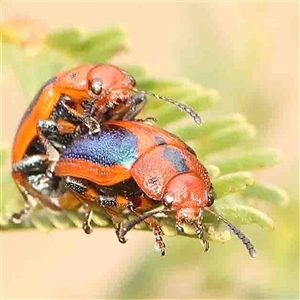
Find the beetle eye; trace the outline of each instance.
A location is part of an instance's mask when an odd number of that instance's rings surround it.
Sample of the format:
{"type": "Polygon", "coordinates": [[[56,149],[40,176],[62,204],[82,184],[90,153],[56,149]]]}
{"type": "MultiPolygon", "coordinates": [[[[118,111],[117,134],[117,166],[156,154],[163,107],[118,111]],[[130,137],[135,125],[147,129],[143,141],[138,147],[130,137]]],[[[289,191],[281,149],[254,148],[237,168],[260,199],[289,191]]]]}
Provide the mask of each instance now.
{"type": "Polygon", "coordinates": [[[102,85],[103,85],[101,80],[99,79],[101,78],[96,78],[92,80],[90,85],[90,89],[93,94],[97,95],[97,96],[101,94],[102,89],[102,85]]]}
{"type": "Polygon", "coordinates": [[[123,70],[123,74],[129,79],[132,86],[133,87],[137,86],[136,85],[136,81],[128,72],[124,71],[123,70]]]}
{"type": "Polygon", "coordinates": [[[136,80],[130,75],[129,75],[132,86],[135,87],[136,85],[136,80]]]}
{"type": "Polygon", "coordinates": [[[208,202],[207,206],[209,206],[213,205],[214,201],[213,189],[212,187],[208,193],[208,202]]]}
{"type": "Polygon", "coordinates": [[[163,201],[163,203],[166,207],[170,207],[172,204],[174,200],[174,197],[170,194],[168,193],[164,195],[163,199],[162,203],[163,201]]]}

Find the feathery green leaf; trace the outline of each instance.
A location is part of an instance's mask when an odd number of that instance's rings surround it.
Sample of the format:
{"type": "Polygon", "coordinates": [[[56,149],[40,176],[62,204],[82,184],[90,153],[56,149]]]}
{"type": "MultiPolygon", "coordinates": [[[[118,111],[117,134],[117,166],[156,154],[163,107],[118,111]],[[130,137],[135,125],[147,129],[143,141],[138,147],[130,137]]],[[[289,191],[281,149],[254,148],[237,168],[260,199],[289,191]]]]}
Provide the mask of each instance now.
{"type": "Polygon", "coordinates": [[[220,169],[223,174],[232,172],[250,170],[261,168],[270,167],[275,165],[279,163],[279,155],[277,150],[273,149],[254,149],[250,150],[236,154],[233,156],[227,156],[214,162],[220,169]]]}
{"type": "Polygon", "coordinates": [[[232,173],[224,175],[221,176],[214,180],[213,179],[213,184],[215,195],[216,195],[216,199],[224,197],[230,194],[238,193],[254,183],[254,179],[252,174],[248,172],[235,172],[237,173],[232,173]]]}
{"type": "Polygon", "coordinates": [[[244,205],[225,205],[217,203],[215,206],[215,210],[220,214],[235,224],[241,224],[245,225],[252,224],[257,224],[263,228],[265,227],[269,229],[274,229],[275,225],[274,221],[268,216],[264,213],[252,207],[244,205]]]}
{"type": "Polygon", "coordinates": [[[282,206],[286,206],[289,202],[289,198],[286,192],[282,189],[277,186],[272,185],[264,182],[257,181],[251,186],[250,186],[243,191],[243,195],[261,200],[266,201],[270,203],[282,206]]]}

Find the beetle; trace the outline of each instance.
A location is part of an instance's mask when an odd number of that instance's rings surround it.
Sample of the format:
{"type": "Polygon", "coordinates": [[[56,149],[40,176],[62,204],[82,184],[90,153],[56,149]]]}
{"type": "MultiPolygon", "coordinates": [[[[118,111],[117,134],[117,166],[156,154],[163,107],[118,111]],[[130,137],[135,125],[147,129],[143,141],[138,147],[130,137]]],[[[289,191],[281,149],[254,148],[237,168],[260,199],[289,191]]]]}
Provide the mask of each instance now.
{"type": "MultiPolygon", "coordinates": [[[[33,187],[41,178],[51,184],[44,175],[45,167],[49,161],[49,144],[54,145],[61,150],[73,140],[76,136],[99,127],[102,122],[111,119],[134,119],[144,106],[146,102],[146,94],[171,103],[187,113],[200,125],[201,120],[197,113],[184,104],[151,92],[141,91],[135,88],[136,83],[133,77],[121,68],[108,64],[88,64],[76,67],[68,71],[61,72],[55,77],[47,81],[38,92],[22,118],[14,140],[12,152],[12,176],[25,201],[25,207],[20,212],[13,215],[12,220],[16,223],[20,222],[23,216],[31,209],[31,198],[43,199],[44,204],[48,202],[49,206],[53,208],[57,205],[51,199],[46,197],[33,187]],[[36,159],[40,162],[40,167],[35,163],[36,159]],[[31,175],[41,175],[35,178],[31,175]]],[[[47,177],[52,177],[48,168],[47,177]]]]}
{"type": "Polygon", "coordinates": [[[84,228],[87,234],[91,232],[90,220],[94,209],[100,206],[113,218],[119,215],[111,210],[111,206],[120,209],[126,207],[138,217],[125,225],[119,225],[116,232],[120,243],[126,243],[125,235],[133,227],[142,221],[146,221],[155,234],[155,247],[165,255],[165,245],[162,238],[162,233],[157,220],[153,217],[158,213],[166,213],[173,214],[176,220],[176,229],[183,233],[183,223],[191,224],[199,238],[204,245],[206,252],[209,248],[209,244],[204,235],[203,213],[207,211],[225,223],[231,230],[244,244],[253,258],[256,253],[253,245],[241,231],[228,221],[209,208],[214,202],[213,188],[210,178],[206,169],[197,158],[195,153],[188,145],[172,134],[160,128],[143,123],[131,121],[109,121],[92,134],[84,135],[73,141],[59,156],[54,168],[55,175],[62,179],[67,189],[73,192],[88,209],[87,218],[84,224],[84,228]],[[161,205],[160,210],[151,211],[151,208],[161,205]]]}

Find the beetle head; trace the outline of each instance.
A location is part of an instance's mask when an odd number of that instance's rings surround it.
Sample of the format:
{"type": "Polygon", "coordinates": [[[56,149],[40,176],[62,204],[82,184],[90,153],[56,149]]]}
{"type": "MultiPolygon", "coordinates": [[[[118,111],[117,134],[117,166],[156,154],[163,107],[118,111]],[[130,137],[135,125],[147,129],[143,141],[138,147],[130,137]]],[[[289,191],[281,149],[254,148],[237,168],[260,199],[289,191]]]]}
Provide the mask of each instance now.
{"type": "Polygon", "coordinates": [[[191,223],[195,222],[204,208],[212,205],[213,203],[212,187],[210,182],[205,181],[201,178],[193,174],[188,173],[184,173],[179,175],[175,177],[170,181],[166,187],[165,194],[163,200],[164,205],[170,208],[176,213],[176,219],[180,222],[184,222],[191,223]]]}
{"type": "Polygon", "coordinates": [[[128,97],[129,93],[135,85],[135,80],[126,72],[120,68],[109,64],[100,64],[98,65],[82,65],[68,71],[62,72],[59,74],[55,83],[55,87],[58,92],[65,95],[78,102],[82,102],[83,100],[96,101],[107,101],[107,97],[116,98],[118,94],[121,97],[128,97]]]}

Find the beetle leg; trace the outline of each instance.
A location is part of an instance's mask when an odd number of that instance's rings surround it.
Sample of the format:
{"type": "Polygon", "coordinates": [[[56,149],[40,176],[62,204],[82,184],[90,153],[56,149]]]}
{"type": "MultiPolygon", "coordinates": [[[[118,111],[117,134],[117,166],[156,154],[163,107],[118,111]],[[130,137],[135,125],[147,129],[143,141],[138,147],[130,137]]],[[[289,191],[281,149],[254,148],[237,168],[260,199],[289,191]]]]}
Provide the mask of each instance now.
{"type": "Polygon", "coordinates": [[[63,135],[68,134],[72,135],[74,138],[77,133],[77,127],[72,124],[68,122],[63,122],[58,123],[52,120],[48,119],[39,120],[37,126],[37,134],[44,147],[46,151],[46,155],[48,156],[49,164],[48,168],[46,172],[49,177],[53,177],[54,170],[55,164],[59,159],[59,150],[64,149],[63,140],[63,135]],[[58,142],[55,143],[55,147],[53,144],[55,142],[50,139],[54,139],[55,138],[58,142]]]}
{"type": "MultiPolygon", "coordinates": [[[[154,235],[155,239],[155,249],[161,252],[161,255],[164,256],[166,252],[166,246],[163,240],[162,235],[163,234],[161,228],[157,219],[153,217],[150,217],[144,220],[144,221],[149,227],[152,231],[154,235]]],[[[132,202],[131,201],[128,205],[128,209],[135,215],[138,217],[142,215],[136,211],[134,206],[132,202]]]]}
{"type": "Polygon", "coordinates": [[[157,121],[157,119],[153,117],[148,117],[144,119],[136,119],[135,121],[143,123],[150,125],[154,125],[157,121]]]}
{"type": "MultiPolygon", "coordinates": [[[[21,172],[30,171],[34,171],[34,165],[31,164],[33,158],[39,155],[35,156],[26,158],[14,166],[13,175],[16,180],[17,185],[24,199],[25,203],[24,208],[19,211],[11,216],[11,221],[17,224],[21,223],[22,219],[37,205],[36,199],[39,199],[41,203],[53,210],[61,210],[62,208],[60,201],[64,198],[57,194],[56,190],[59,185],[59,181],[50,178],[46,174],[30,175],[26,174],[26,176],[21,172]]],[[[68,204],[72,201],[69,199],[68,204]]]]}
{"type": "MultiPolygon", "coordinates": [[[[91,212],[91,208],[96,204],[98,208],[100,206],[103,211],[107,214],[114,224],[117,224],[121,222],[123,218],[122,214],[115,211],[109,208],[117,206],[117,202],[115,197],[103,195],[100,195],[98,190],[94,188],[94,187],[83,180],[76,179],[72,177],[66,177],[65,181],[66,187],[70,189],[75,194],[85,207],[87,207],[91,212]]],[[[85,224],[82,226],[85,227],[85,224]]],[[[88,218],[88,216],[85,217],[88,218]]],[[[85,228],[84,229],[85,232],[85,228]]]]}
{"type": "Polygon", "coordinates": [[[12,175],[14,178],[18,188],[23,197],[25,204],[23,208],[18,212],[13,214],[10,218],[12,222],[17,224],[21,223],[22,219],[31,211],[32,207],[36,205],[36,204],[32,197],[25,186],[28,184],[25,175],[27,173],[35,171],[44,165],[48,164],[48,157],[45,155],[32,155],[34,156],[27,157],[18,162],[14,164],[12,168],[13,168],[12,175]]]}
{"type": "Polygon", "coordinates": [[[15,224],[20,224],[26,215],[28,215],[32,210],[36,204],[36,203],[28,192],[22,186],[18,186],[19,189],[25,201],[24,207],[18,212],[12,214],[11,218],[10,216],[10,221],[14,223],[15,224]]]}
{"type": "Polygon", "coordinates": [[[92,111],[89,105],[86,109],[85,109],[83,114],[80,113],[75,109],[69,106],[68,103],[71,100],[67,97],[64,97],[61,102],[62,105],[65,110],[74,118],[79,121],[85,126],[89,129],[89,133],[100,130],[100,125],[98,121],[91,116],[92,111]]]}
{"type": "Polygon", "coordinates": [[[93,210],[88,211],[90,212],[85,213],[85,220],[82,227],[85,233],[88,234],[92,233],[92,229],[91,222],[93,214],[93,210]]]}
{"type": "Polygon", "coordinates": [[[58,124],[51,120],[39,120],[37,126],[37,133],[40,141],[41,141],[45,148],[49,161],[53,162],[57,162],[59,159],[59,153],[55,148],[45,136],[44,133],[45,131],[54,132],[58,132],[58,124]]]}
{"type": "Polygon", "coordinates": [[[196,232],[200,240],[204,246],[204,252],[207,252],[209,249],[209,243],[204,237],[204,232],[203,215],[203,211],[201,211],[201,212],[198,219],[194,225],[196,232]]]}
{"type": "Polygon", "coordinates": [[[116,206],[116,201],[115,197],[103,195],[100,194],[99,191],[86,181],[84,180],[80,180],[69,176],[65,178],[65,181],[66,187],[70,189],[82,199],[86,199],[88,204],[95,204],[95,202],[98,206],[105,207],[112,207],[116,206]]]}
{"type": "Polygon", "coordinates": [[[42,167],[47,165],[49,161],[48,157],[47,155],[39,154],[38,155],[34,155],[26,157],[20,161],[16,163],[12,166],[13,170],[13,172],[27,173],[39,170],[42,167]]]}
{"type": "Polygon", "coordinates": [[[177,221],[176,220],[176,225],[175,226],[177,231],[181,233],[184,233],[184,229],[181,222],[177,221]]]}
{"type": "Polygon", "coordinates": [[[121,118],[124,120],[132,120],[139,114],[146,104],[147,100],[146,95],[143,93],[137,93],[131,96],[130,106],[130,110],[121,118]]]}
{"type": "Polygon", "coordinates": [[[55,149],[59,150],[64,150],[65,144],[69,144],[80,132],[80,127],[66,120],[60,119],[56,121],[49,119],[38,120],[37,128],[37,132],[46,138],[53,145],[55,149]]]}
{"type": "MultiPolygon", "coordinates": [[[[86,234],[88,234],[92,233],[92,228],[91,224],[93,213],[92,207],[92,203],[88,202],[87,204],[84,199],[84,198],[88,198],[89,194],[93,191],[90,188],[90,191],[86,183],[85,182],[68,176],[65,180],[65,186],[71,190],[82,204],[84,209],[86,210],[84,224],[83,222],[82,228],[86,234]]],[[[90,195],[90,197],[94,197],[96,195],[92,194],[94,195],[90,195]]]]}

